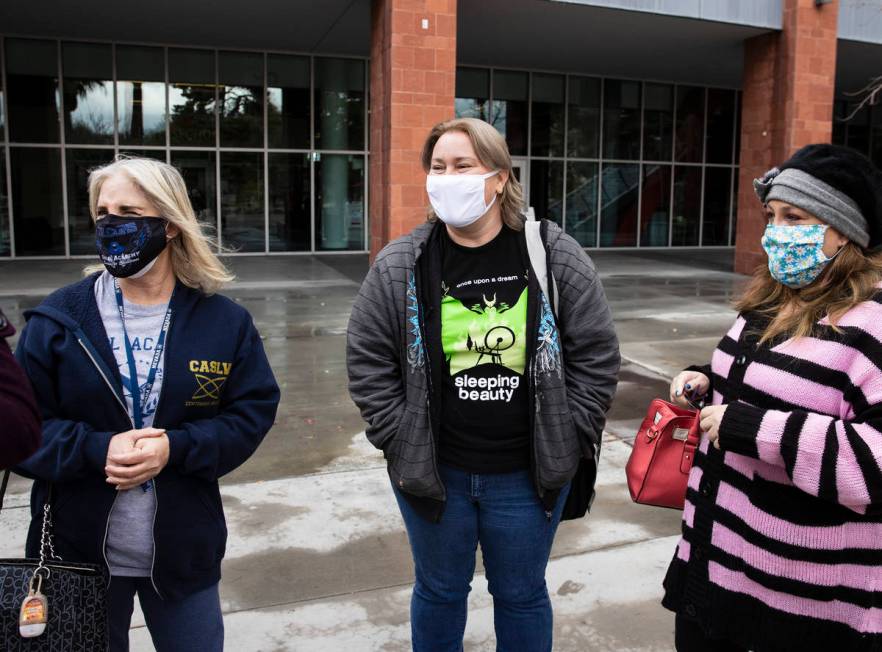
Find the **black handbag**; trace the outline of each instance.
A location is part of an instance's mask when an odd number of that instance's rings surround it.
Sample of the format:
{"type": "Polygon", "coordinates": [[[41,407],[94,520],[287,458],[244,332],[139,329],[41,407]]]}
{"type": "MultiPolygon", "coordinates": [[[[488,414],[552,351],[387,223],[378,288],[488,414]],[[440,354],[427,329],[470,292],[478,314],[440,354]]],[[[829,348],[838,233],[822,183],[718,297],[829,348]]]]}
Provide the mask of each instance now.
{"type": "MultiPolygon", "coordinates": [[[[107,571],[103,566],[61,560],[54,552],[50,486],[49,494],[44,505],[40,553],[40,559],[0,559],[0,650],[7,652],[97,652],[109,649],[106,590],[108,583],[107,571]],[[21,606],[31,587],[33,580],[47,600],[47,624],[44,632],[35,638],[24,638],[18,630],[21,606]]],[[[10,472],[5,471],[0,488],[0,511],[2,507],[10,472]]]]}

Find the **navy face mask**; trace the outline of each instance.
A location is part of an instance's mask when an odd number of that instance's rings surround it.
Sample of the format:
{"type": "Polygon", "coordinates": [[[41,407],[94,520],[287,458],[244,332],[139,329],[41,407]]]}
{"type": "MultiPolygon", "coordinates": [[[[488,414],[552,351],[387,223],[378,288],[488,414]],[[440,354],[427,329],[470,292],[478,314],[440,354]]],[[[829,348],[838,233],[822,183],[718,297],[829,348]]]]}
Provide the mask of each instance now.
{"type": "Polygon", "coordinates": [[[156,259],[166,246],[166,220],[158,217],[126,217],[109,214],[98,218],[96,225],[96,244],[99,256],[109,273],[115,277],[122,278],[132,277],[142,271],[156,259]]]}

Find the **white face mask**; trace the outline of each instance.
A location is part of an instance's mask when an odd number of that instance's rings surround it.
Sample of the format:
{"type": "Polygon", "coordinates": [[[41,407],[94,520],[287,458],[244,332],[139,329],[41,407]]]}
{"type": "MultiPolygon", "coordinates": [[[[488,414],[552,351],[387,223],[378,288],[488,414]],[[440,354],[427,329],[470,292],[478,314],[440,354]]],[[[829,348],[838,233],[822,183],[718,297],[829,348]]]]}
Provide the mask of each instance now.
{"type": "Polygon", "coordinates": [[[471,174],[427,174],[426,188],[430,201],[436,215],[445,223],[456,228],[464,228],[478,220],[492,207],[496,200],[496,193],[489,204],[485,204],[485,180],[497,174],[498,170],[483,175],[471,174]]]}

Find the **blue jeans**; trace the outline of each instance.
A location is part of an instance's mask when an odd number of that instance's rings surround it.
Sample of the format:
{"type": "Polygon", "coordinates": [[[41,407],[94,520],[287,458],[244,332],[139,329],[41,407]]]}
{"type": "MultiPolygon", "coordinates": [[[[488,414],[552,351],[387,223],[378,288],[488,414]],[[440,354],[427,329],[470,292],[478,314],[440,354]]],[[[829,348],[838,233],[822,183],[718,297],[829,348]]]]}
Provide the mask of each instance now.
{"type": "Polygon", "coordinates": [[[460,652],[463,648],[463,639],[467,616],[467,601],[474,573],[477,544],[481,545],[489,591],[493,598],[497,652],[550,652],[552,648],[552,609],[545,581],[545,572],[552,544],[568,489],[563,491],[553,512],[547,516],[528,471],[502,474],[473,474],[441,465],[439,471],[447,490],[446,508],[439,524],[430,523],[413,510],[396,488],[395,493],[407,530],[415,566],[416,579],[411,600],[412,643],[414,652],[460,652]]]}
{"type": "Polygon", "coordinates": [[[164,601],[156,593],[149,577],[131,577],[113,576],[107,596],[110,638],[110,652],[127,652],[129,648],[129,631],[134,605],[134,597],[137,593],[147,626],[157,652],[223,652],[224,629],[217,584],[177,601],[164,601]]]}

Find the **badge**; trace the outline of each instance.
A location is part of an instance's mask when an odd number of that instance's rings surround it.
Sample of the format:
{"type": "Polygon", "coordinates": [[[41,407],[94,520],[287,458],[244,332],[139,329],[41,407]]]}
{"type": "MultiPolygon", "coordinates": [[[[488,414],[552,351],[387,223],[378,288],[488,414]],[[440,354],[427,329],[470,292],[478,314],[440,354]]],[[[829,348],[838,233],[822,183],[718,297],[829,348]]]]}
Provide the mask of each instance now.
{"type": "Polygon", "coordinates": [[[27,638],[36,638],[45,632],[48,618],[48,601],[45,595],[41,592],[43,577],[36,571],[29,584],[29,592],[23,601],[20,609],[19,630],[22,637],[27,638]]]}

